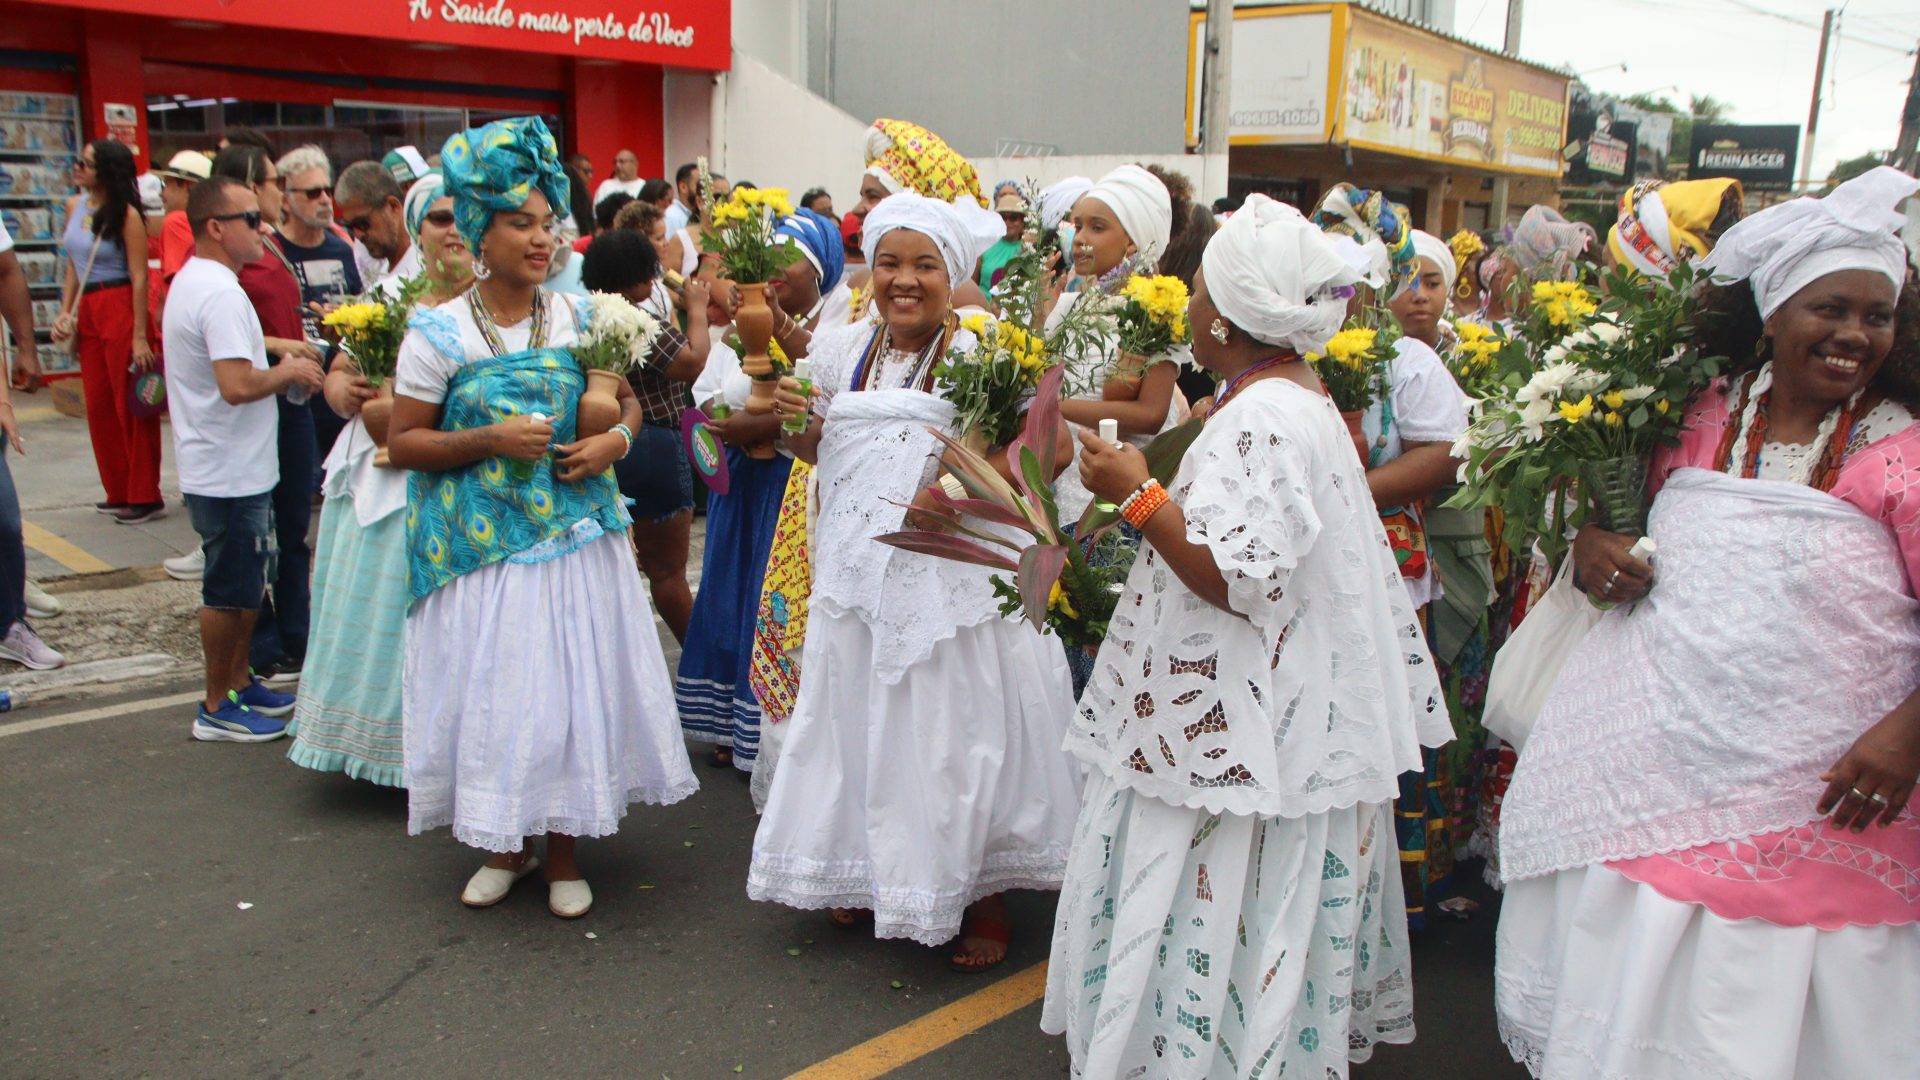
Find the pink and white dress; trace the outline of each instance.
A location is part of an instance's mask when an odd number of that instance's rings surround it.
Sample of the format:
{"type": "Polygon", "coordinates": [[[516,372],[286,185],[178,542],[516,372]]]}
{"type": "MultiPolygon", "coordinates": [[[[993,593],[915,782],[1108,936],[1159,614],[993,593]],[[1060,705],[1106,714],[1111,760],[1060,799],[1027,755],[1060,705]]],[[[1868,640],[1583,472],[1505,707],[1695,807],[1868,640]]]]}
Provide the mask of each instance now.
{"type": "Polygon", "coordinates": [[[1714,388],[1693,403],[1681,444],[1656,456],[1650,532],[1660,544],[1655,589],[1644,602],[1608,613],[1569,660],[1530,737],[1503,805],[1500,856],[1507,887],[1498,934],[1496,1001],[1502,1038],[1537,1078],[1920,1077],[1920,827],[1910,810],[1893,825],[1855,833],[1830,829],[1815,812],[1825,769],[1920,683],[1920,426],[1903,406],[1884,402],[1859,420],[1831,492],[1810,488],[1811,447],[1765,445],[1756,479],[1727,475],[1715,457],[1731,418],[1724,393],[1714,388]]]}

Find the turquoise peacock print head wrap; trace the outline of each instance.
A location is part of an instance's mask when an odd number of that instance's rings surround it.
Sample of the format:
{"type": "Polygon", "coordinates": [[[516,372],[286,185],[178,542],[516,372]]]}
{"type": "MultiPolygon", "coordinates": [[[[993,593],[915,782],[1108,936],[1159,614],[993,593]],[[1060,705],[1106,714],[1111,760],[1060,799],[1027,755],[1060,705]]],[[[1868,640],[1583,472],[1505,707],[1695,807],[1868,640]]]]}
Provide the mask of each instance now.
{"type": "Polygon", "coordinates": [[[538,116],[526,116],[497,121],[451,136],[441,151],[441,169],[447,193],[453,195],[456,224],[469,245],[477,254],[482,236],[497,213],[522,207],[536,190],[544,195],[557,216],[570,213],[568,184],[553,135],[538,116]]]}

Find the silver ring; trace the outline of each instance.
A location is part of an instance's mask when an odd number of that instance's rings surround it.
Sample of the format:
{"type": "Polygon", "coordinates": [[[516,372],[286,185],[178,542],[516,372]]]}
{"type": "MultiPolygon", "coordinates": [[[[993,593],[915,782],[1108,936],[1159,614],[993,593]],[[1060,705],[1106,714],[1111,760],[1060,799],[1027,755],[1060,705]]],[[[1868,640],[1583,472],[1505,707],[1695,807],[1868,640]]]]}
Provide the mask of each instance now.
{"type": "Polygon", "coordinates": [[[1864,801],[1874,801],[1878,796],[1870,796],[1856,787],[1852,787],[1849,792],[1855,797],[1864,801]]]}
{"type": "Polygon", "coordinates": [[[1604,583],[1603,588],[1609,592],[1613,591],[1621,574],[1620,570],[1616,568],[1609,576],[1604,583]]]}
{"type": "Polygon", "coordinates": [[[1880,793],[1876,792],[1866,797],[1873,803],[1884,808],[1889,805],[1889,801],[1887,797],[1880,793]]]}

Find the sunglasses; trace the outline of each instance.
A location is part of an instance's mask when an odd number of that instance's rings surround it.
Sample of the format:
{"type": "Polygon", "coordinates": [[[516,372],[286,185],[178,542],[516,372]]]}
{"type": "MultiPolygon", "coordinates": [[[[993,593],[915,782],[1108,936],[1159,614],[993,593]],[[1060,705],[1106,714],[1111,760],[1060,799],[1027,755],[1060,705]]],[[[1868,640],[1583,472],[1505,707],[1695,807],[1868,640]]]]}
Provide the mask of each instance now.
{"type": "Polygon", "coordinates": [[[287,189],[289,193],[300,195],[310,200],[325,197],[331,197],[333,193],[333,186],[329,184],[303,188],[295,188],[287,189]]]}
{"type": "Polygon", "coordinates": [[[431,210],[425,216],[424,221],[435,226],[443,228],[452,226],[455,222],[455,216],[452,210],[447,209],[431,210]]]}
{"type": "Polygon", "coordinates": [[[240,220],[244,222],[248,229],[258,231],[264,217],[258,209],[239,212],[216,215],[209,220],[220,221],[240,220]]]}
{"type": "Polygon", "coordinates": [[[94,163],[84,159],[76,159],[73,163],[72,168],[76,171],[90,171],[94,169],[94,163]]]}

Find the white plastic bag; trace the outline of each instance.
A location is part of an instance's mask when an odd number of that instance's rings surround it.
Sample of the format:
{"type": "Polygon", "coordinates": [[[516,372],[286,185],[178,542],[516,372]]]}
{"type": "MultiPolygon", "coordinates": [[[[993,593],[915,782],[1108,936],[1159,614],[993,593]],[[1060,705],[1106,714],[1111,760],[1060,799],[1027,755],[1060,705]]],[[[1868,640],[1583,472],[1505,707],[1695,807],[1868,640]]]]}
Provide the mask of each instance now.
{"type": "Polygon", "coordinates": [[[1500,649],[1492,666],[1483,712],[1483,726],[1520,750],[1566,660],[1604,613],[1572,585],[1572,559],[1569,555],[1543,595],[1500,649]]]}

